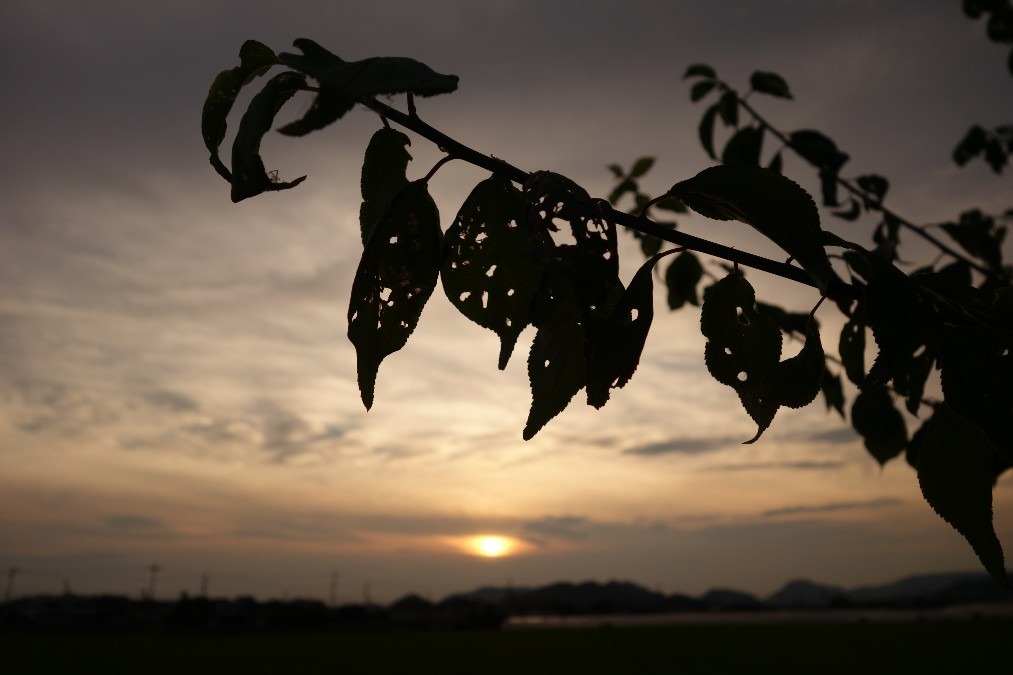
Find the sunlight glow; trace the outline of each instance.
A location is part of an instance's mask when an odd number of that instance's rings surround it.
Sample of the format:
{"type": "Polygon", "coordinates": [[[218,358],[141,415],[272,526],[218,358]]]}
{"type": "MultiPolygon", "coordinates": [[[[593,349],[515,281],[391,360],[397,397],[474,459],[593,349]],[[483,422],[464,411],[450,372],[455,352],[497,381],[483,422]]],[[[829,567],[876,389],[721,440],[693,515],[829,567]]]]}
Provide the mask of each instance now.
{"type": "Polygon", "coordinates": [[[510,555],[516,547],[516,541],[510,538],[494,535],[479,535],[469,539],[468,546],[471,552],[476,555],[489,558],[496,558],[510,555]]]}

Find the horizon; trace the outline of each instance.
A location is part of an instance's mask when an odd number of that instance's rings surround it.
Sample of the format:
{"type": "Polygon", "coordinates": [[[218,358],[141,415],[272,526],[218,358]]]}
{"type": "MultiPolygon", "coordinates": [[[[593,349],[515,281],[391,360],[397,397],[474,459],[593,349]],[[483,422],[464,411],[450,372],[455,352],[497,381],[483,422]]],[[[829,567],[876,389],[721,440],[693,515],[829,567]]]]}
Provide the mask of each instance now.
{"type": "MultiPolygon", "coordinates": [[[[846,174],[880,173],[890,180],[889,206],[916,223],[943,223],[974,206],[995,213],[1010,208],[1009,171],[997,177],[980,161],[959,169],[950,154],[970,125],[1004,123],[1013,105],[1005,52],[987,40],[983,24],[964,18],[959,3],[700,0],[686,3],[454,2],[371,1],[285,6],[263,2],[136,4],[15,3],[0,9],[0,81],[11,95],[0,110],[0,139],[10,158],[0,190],[0,571],[17,568],[15,594],[51,590],[135,592],[148,587],[150,565],[158,565],[157,593],[173,597],[209,576],[211,592],[272,597],[326,594],[336,570],[340,593],[391,600],[413,589],[433,595],[498,579],[522,586],[553,578],[620,578],[697,595],[714,581],[760,596],[772,593],[789,574],[851,587],[936,570],[981,568],[971,546],[924,502],[914,472],[900,456],[880,468],[853,429],[819,400],[803,410],[782,409],[758,443],[744,446],[756,429],[731,389],[715,382],[705,369],[698,308],[669,312],[657,284],[654,325],[635,378],[598,412],[576,401],[528,442],[521,439],[530,400],[525,362],[533,331],[523,333],[506,371],[497,371],[497,337],[462,318],[437,290],[409,344],[381,366],[372,411],[362,409],[345,317],[359,249],[360,174],[363,150],[380,121],[360,106],[332,127],[300,139],[267,135],[263,155],[282,177],[309,176],[298,188],[235,204],[209,163],[200,128],[201,107],[215,74],[237,64],[239,47],[250,38],[283,52],[303,35],[347,59],[406,55],[461,78],[456,93],[417,100],[421,119],[462,142],[528,170],[558,170],[601,198],[614,186],[607,165],[658,157],[642,188],[655,194],[713,164],[696,137],[702,106],[690,102],[685,67],[703,61],[740,87],[756,69],[783,75],[794,99],[751,98],[778,127],[822,130],[851,155],[846,174]],[[502,539],[485,550],[471,545],[480,536],[502,539]]],[[[452,161],[432,181],[444,229],[484,171],[452,161]]],[[[784,254],[745,228],[681,214],[680,229],[774,258],[784,254]]],[[[816,302],[812,290],[749,270],[759,300],[807,311],[816,302]]],[[[996,534],[1008,550],[1013,541],[1013,472],[1006,471],[992,492],[996,534]]],[[[409,177],[422,177],[442,154],[413,135],[409,177]]],[[[823,226],[867,241],[873,222],[846,223],[821,210],[823,226]]],[[[844,319],[826,306],[819,310],[824,345],[835,346],[844,319]]],[[[624,281],[643,260],[632,237],[620,234],[624,281]]],[[[785,156],[785,173],[819,195],[816,174],[785,156]]],[[[279,124],[298,118],[310,99],[297,97],[278,115],[279,124]]],[[[931,255],[907,239],[902,250],[917,262],[931,255]]]]}

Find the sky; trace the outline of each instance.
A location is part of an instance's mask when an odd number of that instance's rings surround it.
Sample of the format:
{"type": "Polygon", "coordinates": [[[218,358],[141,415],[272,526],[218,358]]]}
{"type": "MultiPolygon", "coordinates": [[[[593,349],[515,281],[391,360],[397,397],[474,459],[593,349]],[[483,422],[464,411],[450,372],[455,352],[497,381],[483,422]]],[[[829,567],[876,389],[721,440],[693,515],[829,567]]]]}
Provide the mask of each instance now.
{"type": "MultiPolygon", "coordinates": [[[[795,100],[751,99],[766,116],[784,129],[819,128],[852,156],[844,174],[880,173],[892,180],[887,204],[916,223],[944,223],[972,206],[996,213],[1010,206],[1009,176],[996,177],[982,163],[956,168],[949,152],[970,125],[1009,123],[1013,99],[1005,52],[986,40],[983,26],[964,19],[958,2],[809,0],[645,2],[260,2],[10,2],[0,5],[0,143],[7,161],[0,187],[0,572],[17,568],[13,592],[141,593],[157,564],[157,597],[197,592],[205,576],[212,595],[329,598],[333,578],[338,602],[389,601],[412,591],[433,598],[483,585],[531,586],[559,580],[629,580],[670,593],[732,587],[763,595],[798,576],[848,587],[912,574],[980,568],[970,548],[921,498],[913,470],[900,458],[880,469],[847,424],[818,401],[802,411],[782,410],[758,444],[742,445],[756,430],[733,393],[705,373],[698,309],[668,312],[658,288],[655,323],[635,378],[599,412],[576,401],[528,443],[520,438],[530,401],[524,359],[533,331],[525,331],[507,371],[496,370],[497,337],[459,316],[438,290],[407,347],[383,363],[371,412],[359,400],[345,314],[358,254],[359,169],[376,116],[360,107],[333,126],[303,138],[267,137],[262,152],[283,179],[309,175],[298,188],[231,204],[227,186],[210,167],[200,133],[200,108],[214,75],[237,64],[239,46],[252,37],[281,52],[305,36],[347,59],[407,55],[461,79],[457,93],[418,101],[422,119],[468,145],[527,169],[563,172],[598,197],[612,188],[606,165],[658,157],[642,187],[655,195],[712,164],[695,137],[701,106],[690,103],[683,71],[700,61],[743,90],[753,70],[777,71],[790,85],[795,100]],[[507,536],[511,554],[485,559],[467,547],[472,536],[507,536]]],[[[445,229],[483,171],[452,161],[430,183],[445,229]]],[[[685,215],[681,229],[773,257],[784,255],[748,231],[685,215]]],[[[802,311],[815,304],[814,291],[753,271],[759,299],[802,311]]],[[[1013,544],[1013,480],[1008,473],[994,489],[996,530],[1008,550],[1013,544]]],[[[409,176],[424,176],[441,153],[414,136],[409,176]]],[[[866,242],[874,222],[844,224],[824,215],[824,226],[866,242]]],[[[842,320],[831,306],[820,310],[825,345],[835,345],[842,320]]],[[[628,280],[641,258],[625,235],[622,274],[628,280]]],[[[811,170],[789,159],[784,171],[814,191],[811,170]]],[[[310,99],[295,98],[279,116],[279,124],[299,117],[310,99]]],[[[907,240],[911,259],[933,255],[907,240]]]]}

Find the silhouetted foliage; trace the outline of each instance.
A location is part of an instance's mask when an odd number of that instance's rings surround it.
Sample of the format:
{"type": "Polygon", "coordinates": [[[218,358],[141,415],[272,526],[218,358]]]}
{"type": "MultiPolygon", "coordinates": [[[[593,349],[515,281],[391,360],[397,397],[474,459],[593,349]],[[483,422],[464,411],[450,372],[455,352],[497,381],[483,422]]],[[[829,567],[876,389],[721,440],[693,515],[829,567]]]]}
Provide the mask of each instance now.
{"type": "MultiPolygon", "coordinates": [[[[860,390],[850,406],[851,423],[881,465],[906,451],[928,503],[966,538],[996,581],[1007,584],[1002,552],[992,526],[991,491],[995,479],[1013,460],[1013,290],[1001,247],[1006,230],[996,218],[974,210],[941,227],[950,244],[885,207],[888,179],[871,173],[848,180],[841,176],[849,157],[829,136],[812,128],[784,132],[765,120],[751,103],[703,63],[687,68],[691,101],[708,103],[698,129],[705,152],[721,161],[654,198],[641,192],[639,180],[653,168],[654,157],[641,157],[627,170],[616,163],[608,167],[617,184],[606,200],[593,198],[569,178],[546,171],[527,172],[475,151],[421,121],[413,97],[450,93],[458,81],[411,59],[375,58],[348,63],[309,40],[295,41],[302,54],[279,54],[252,40],[241,47],[241,65],[216,77],[204,108],[203,131],[213,167],[231,184],[233,201],[296,185],[267,176],[259,152],[260,141],[284,102],[299,90],[316,94],[304,117],[279,131],[300,136],[335,122],[358,103],[377,113],[383,125],[368,144],[363,165],[360,219],[364,249],[351,291],[348,334],[357,351],[360,393],[367,408],[372,405],[377,374],[385,357],[404,347],[440,277],[448,299],[468,318],[500,336],[499,369],[506,366],[520,332],[529,324],[536,330],[527,361],[533,400],[522,436],[529,440],[584,388],[588,404],[599,408],[634,375],[653,319],[653,278],[665,281],[670,309],[700,305],[706,368],[717,381],[734,389],[757,428],[756,442],[782,407],[805,407],[822,392],[828,409],[845,416],[846,402],[840,371],[860,390]],[[835,358],[825,353],[813,311],[801,314],[758,301],[740,267],[758,268],[816,288],[848,317],[835,358]],[[685,213],[688,208],[708,218],[746,222],[786,252],[789,263],[770,260],[681,233],[674,222],[652,219],[652,212],[685,213]],[[427,184],[447,159],[462,159],[491,172],[472,192],[445,233],[427,184]],[[843,220],[876,217],[870,248],[822,230],[816,201],[781,171],[789,154],[811,166],[819,177],[822,204],[843,220]],[[237,90],[277,64],[291,69],[271,78],[243,116],[233,147],[231,172],[218,157],[237,90]],[[419,180],[407,179],[409,137],[389,127],[392,122],[436,144],[448,155],[419,180]],[[923,238],[941,252],[935,263],[905,273],[898,265],[902,231],[923,238]],[[648,259],[627,286],[619,277],[618,225],[632,230],[648,259]],[[376,100],[378,94],[407,94],[407,113],[376,100]],[[926,382],[935,375],[941,380],[942,401],[924,400],[926,382]],[[796,356],[781,361],[784,339],[804,341],[796,356]],[[930,410],[912,436],[898,402],[914,417],[930,410]],[[713,275],[693,251],[724,259],[713,275]],[[864,363],[869,331],[878,353],[872,364],[864,363]],[[630,214],[614,208],[629,197],[634,203],[630,214]],[[848,272],[846,282],[831,265],[832,257],[848,272]],[[671,254],[665,272],[652,271],[671,254]],[[660,252],[664,241],[677,246],[660,252]]],[[[789,84],[775,73],[757,71],[750,79],[750,92],[791,100],[789,84]]],[[[990,12],[1002,22],[1008,3],[964,2],[968,14],[990,12]]],[[[959,162],[989,148],[963,144],[959,162]]]]}

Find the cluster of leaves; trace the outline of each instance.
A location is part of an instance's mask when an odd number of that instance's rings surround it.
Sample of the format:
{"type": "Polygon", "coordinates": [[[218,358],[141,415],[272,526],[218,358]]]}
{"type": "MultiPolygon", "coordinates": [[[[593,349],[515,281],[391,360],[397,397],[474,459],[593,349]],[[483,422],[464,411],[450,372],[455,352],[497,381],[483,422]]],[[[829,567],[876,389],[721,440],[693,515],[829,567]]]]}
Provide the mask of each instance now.
{"type": "MultiPolygon", "coordinates": [[[[930,504],[966,537],[994,578],[1005,582],[1002,553],[990,521],[993,478],[1013,461],[1013,297],[999,247],[1006,230],[980,213],[942,227],[976,263],[962,257],[942,268],[927,267],[908,275],[895,266],[897,241],[868,250],[822,230],[814,198],[780,172],[786,147],[819,169],[825,203],[837,206],[836,191],[847,156],[820,132],[777,133],[706,65],[690,67],[693,100],[720,95],[705,113],[699,132],[705,149],[714,157],[714,124],[718,118],[733,131],[721,154],[722,163],[676,183],[657,199],[643,194],[639,183],[654,161],[643,157],[629,169],[610,167],[619,184],[607,200],[595,199],[569,178],[547,171],[527,173],[461,145],[418,119],[413,97],[451,92],[458,81],[411,59],[381,57],[348,63],[309,40],[295,41],[302,54],[277,54],[252,40],[241,47],[240,65],[217,75],[205,103],[202,128],[212,167],[230,183],[233,201],[296,186],[303,178],[284,183],[265,171],[259,144],[285,102],[302,90],[316,95],[303,117],[278,129],[288,135],[302,135],[334,123],[359,102],[380,114],[383,125],[369,141],[362,166],[360,224],[363,253],[352,285],[347,332],[356,349],[359,387],[364,406],[371,407],[382,360],[405,346],[437,284],[465,317],[499,335],[499,368],[504,369],[525,326],[536,328],[526,363],[533,397],[522,437],[529,440],[584,389],[588,405],[599,408],[635,374],[653,319],[654,268],[664,257],[676,254],[665,273],[670,308],[700,304],[706,366],[717,381],[733,388],[757,426],[756,441],[782,407],[808,406],[822,390],[828,406],[845,415],[841,375],[830,370],[813,313],[797,313],[760,302],[736,263],[700,294],[705,267],[684,246],[661,251],[661,240],[681,241],[672,222],[658,224],[647,217],[652,207],[747,223],[780,247],[802,268],[804,280],[834,298],[849,318],[839,340],[840,368],[861,390],[851,406],[852,424],[880,463],[906,452],[930,504]],[[472,191],[445,232],[428,184],[445,159],[420,179],[408,179],[410,137],[390,126],[391,120],[446,149],[449,158],[462,158],[491,171],[472,191]],[[231,170],[219,156],[229,116],[240,89],[278,64],[290,68],[269,79],[242,116],[232,147],[231,170]],[[640,242],[647,259],[627,285],[620,279],[617,223],[653,233],[640,242]],[[931,405],[931,415],[910,438],[897,400],[913,415],[920,414],[926,382],[933,369],[939,370],[945,400],[931,405]],[[767,167],[760,166],[764,134],[779,138],[783,144],[767,167]],[[826,247],[841,249],[852,281],[846,283],[832,267],[826,247]],[[408,115],[374,99],[378,95],[408,94],[408,115]],[[784,335],[805,342],[798,355],[781,360],[784,335]],[[639,215],[631,219],[609,205],[631,195],[639,215]],[[879,352],[870,368],[863,361],[869,331],[879,352]],[[973,285],[972,268],[994,271],[973,285]]],[[[859,208],[884,212],[885,179],[862,176],[859,208]]],[[[773,73],[755,73],[751,91],[790,99],[787,82],[773,73]]]]}
{"type": "MultiPolygon", "coordinates": [[[[866,212],[878,216],[869,249],[819,231],[817,214],[806,216],[817,228],[792,222],[774,206],[768,217],[787,224],[787,231],[757,225],[766,219],[724,211],[724,204],[696,203],[691,187],[671,191],[695,211],[712,218],[734,217],[747,221],[788,252],[817,280],[829,273],[822,245],[840,245],[853,284],[862,288],[862,298],[852,306],[842,306],[848,317],[839,339],[839,374],[827,365],[823,349],[814,347],[813,321],[806,330],[806,316],[754,301],[751,288],[723,279],[705,289],[701,326],[708,339],[706,364],[714,378],[736,390],[745,409],[763,431],[778,404],[776,370],[807,354],[797,365],[808,379],[819,371],[827,408],[846,414],[842,374],[859,389],[850,407],[851,422],[871,454],[881,465],[902,454],[917,471],[926,500],[969,541],[991,574],[1005,581],[1001,550],[991,526],[991,489],[996,478],[1013,464],[1013,355],[1013,270],[1001,258],[1006,228],[978,210],[966,211],[957,221],[939,225],[953,243],[948,245],[889,211],[883,204],[890,184],[884,177],[870,174],[847,180],[840,173],[849,157],[826,134],[810,129],[786,133],[771,126],[746,99],[755,92],[789,100],[792,96],[785,79],[773,73],[755,72],[750,79],[750,93],[742,97],[705,64],[687,68],[692,102],[715,98],[702,115],[698,134],[705,152],[731,170],[760,172],[765,138],[777,143],[766,166],[782,172],[786,150],[817,170],[824,204],[841,220],[856,221],[866,212]],[[902,226],[937,244],[951,259],[904,273],[896,266],[902,226]],[[736,339],[715,340],[712,302],[735,294],[738,326],[732,322],[733,314],[725,309],[725,330],[736,339]],[[776,366],[782,334],[806,340],[800,355],[776,366]],[[931,402],[924,416],[924,393],[932,377],[938,377],[944,400],[931,402]],[[715,148],[715,127],[718,120],[730,130],[720,155],[715,148]],[[879,353],[871,364],[864,362],[869,332],[879,353]],[[916,431],[909,434],[908,419],[925,417],[916,431]],[[837,193],[843,188],[850,194],[843,209],[837,193]]],[[[666,273],[670,297],[696,296],[700,274],[687,283],[680,274],[666,273]]],[[[740,183],[771,197],[778,192],[754,178],[740,183]]],[[[685,184],[697,184],[711,169],[685,184]]]]}
{"type": "MultiPolygon", "coordinates": [[[[1000,125],[991,130],[976,124],[970,128],[953,152],[953,159],[960,166],[967,164],[971,159],[981,156],[995,173],[1000,175],[1009,162],[1009,157],[1013,152],[1013,125],[1000,125]]],[[[986,32],[989,39],[1000,44],[1013,45],[1013,8],[1009,0],[962,0],[963,10],[968,19],[977,20],[986,16],[986,32]]],[[[1007,60],[1008,70],[1013,76],[1013,49],[1011,49],[1007,60]]]]}

